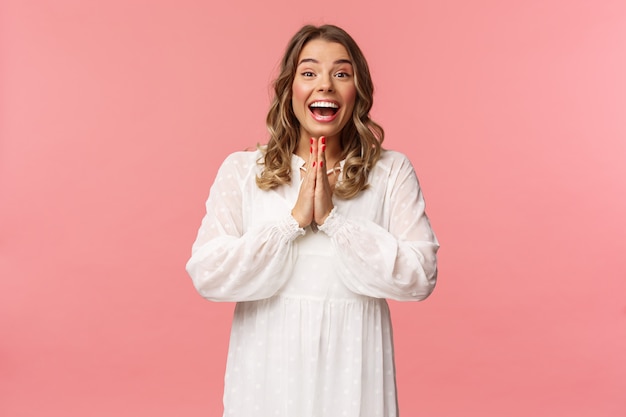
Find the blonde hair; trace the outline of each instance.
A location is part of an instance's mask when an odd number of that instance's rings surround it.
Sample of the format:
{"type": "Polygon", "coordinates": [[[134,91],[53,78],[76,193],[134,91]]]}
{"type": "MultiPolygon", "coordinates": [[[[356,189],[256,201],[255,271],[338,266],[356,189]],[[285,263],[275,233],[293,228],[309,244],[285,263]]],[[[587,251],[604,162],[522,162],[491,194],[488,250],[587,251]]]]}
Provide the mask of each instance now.
{"type": "Polygon", "coordinates": [[[281,62],[280,73],[274,82],[274,96],[267,115],[266,122],[270,137],[266,146],[259,147],[265,155],[258,162],[263,165],[262,173],[256,178],[257,186],[265,191],[291,182],[291,156],[296,150],[300,134],[300,125],[292,107],[292,86],[297,65],[297,60],[304,46],[311,40],[320,39],[341,44],[345,47],[353,64],[355,85],[357,93],[352,117],[341,132],[342,159],[345,159],[342,180],[337,184],[334,193],[339,197],[348,199],[355,196],[367,187],[368,174],[380,157],[384,135],[384,129],[368,117],[373,104],[373,84],[365,57],[356,43],[343,29],[333,25],[325,25],[318,27],[308,25],[301,28],[289,42],[281,62]]]}

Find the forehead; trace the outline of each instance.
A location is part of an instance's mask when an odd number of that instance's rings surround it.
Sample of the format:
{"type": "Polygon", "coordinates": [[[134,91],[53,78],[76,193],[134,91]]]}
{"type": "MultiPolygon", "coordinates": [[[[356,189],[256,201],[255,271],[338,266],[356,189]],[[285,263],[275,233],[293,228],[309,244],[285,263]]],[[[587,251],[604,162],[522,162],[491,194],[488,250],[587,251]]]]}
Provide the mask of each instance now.
{"type": "Polygon", "coordinates": [[[298,57],[298,64],[303,60],[312,59],[321,63],[327,62],[331,63],[342,60],[351,60],[347,50],[342,44],[322,39],[314,39],[305,44],[298,57]]]}

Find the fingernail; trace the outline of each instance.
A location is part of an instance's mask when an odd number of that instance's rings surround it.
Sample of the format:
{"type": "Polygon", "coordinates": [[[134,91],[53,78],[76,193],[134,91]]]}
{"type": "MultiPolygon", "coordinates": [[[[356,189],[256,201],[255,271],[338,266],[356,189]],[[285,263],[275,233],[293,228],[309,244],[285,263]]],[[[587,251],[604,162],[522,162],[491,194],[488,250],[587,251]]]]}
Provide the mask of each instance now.
{"type": "Polygon", "coordinates": [[[312,165],[314,168],[316,164],[316,162],[313,162],[312,165]]]}
{"type": "Polygon", "coordinates": [[[321,150],[323,153],[325,150],[325,145],[322,145],[321,150]]]}
{"type": "Polygon", "coordinates": [[[310,147],[310,153],[312,153],[312,147],[310,147]]]}
{"type": "Polygon", "coordinates": [[[311,145],[312,144],[314,143],[314,139],[312,137],[310,140],[311,145]]]}
{"type": "Polygon", "coordinates": [[[322,161],[320,161],[320,165],[319,165],[321,169],[323,166],[324,162],[322,161]]]}
{"type": "Polygon", "coordinates": [[[325,145],[325,137],[322,137],[321,141],[323,145],[324,143],[325,145]]]}

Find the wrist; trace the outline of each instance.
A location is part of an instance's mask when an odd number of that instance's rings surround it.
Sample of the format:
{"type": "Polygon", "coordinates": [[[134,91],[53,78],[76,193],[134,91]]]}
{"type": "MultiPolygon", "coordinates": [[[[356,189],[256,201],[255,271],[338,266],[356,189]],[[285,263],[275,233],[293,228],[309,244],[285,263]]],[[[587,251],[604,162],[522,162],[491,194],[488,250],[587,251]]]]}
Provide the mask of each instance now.
{"type": "Polygon", "coordinates": [[[292,209],[291,214],[292,218],[297,222],[300,228],[305,228],[309,224],[305,222],[307,221],[302,221],[296,214],[295,215],[293,210],[292,209]]]}
{"type": "Polygon", "coordinates": [[[333,211],[334,210],[334,206],[327,211],[327,212],[318,222],[316,219],[316,222],[318,226],[322,226],[326,221],[330,215],[333,211]]]}
{"type": "Polygon", "coordinates": [[[325,220],[323,225],[320,225],[319,229],[331,237],[337,233],[341,229],[345,226],[345,219],[337,212],[337,208],[333,206],[333,208],[325,220]]]}
{"type": "Polygon", "coordinates": [[[286,239],[286,241],[291,241],[305,233],[304,228],[300,227],[296,220],[291,215],[285,217],[278,222],[278,227],[281,232],[286,239]]]}

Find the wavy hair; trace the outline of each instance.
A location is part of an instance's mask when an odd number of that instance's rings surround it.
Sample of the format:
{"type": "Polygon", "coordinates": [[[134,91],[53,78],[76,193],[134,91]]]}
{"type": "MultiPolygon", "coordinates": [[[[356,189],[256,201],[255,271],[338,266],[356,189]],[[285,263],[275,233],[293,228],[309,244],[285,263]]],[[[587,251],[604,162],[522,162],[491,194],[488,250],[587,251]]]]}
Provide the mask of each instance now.
{"type": "Polygon", "coordinates": [[[300,134],[300,125],[292,107],[292,86],[295,76],[298,58],[305,45],[311,40],[320,39],[341,44],[345,47],[353,64],[355,85],[357,93],[352,117],[342,130],[340,137],[342,157],[344,161],[342,180],[336,185],[334,192],[338,197],[348,199],[355,196],[367,187],[368,174],[380,157],[384,135],[384,129],[372,120],[369,115],[373,102],[373,84],[366,59],[355,41],[342,29],[333,25],[325,25],[317,27],[308,24],[299,30],[289,42],[281,62],[280,72],[273,85],[274,94],[266,120],[266,124],[270,135],[267,145],[258,148],[264,153],[259,162],[264,167],[256,180],[258,188],[268,190],[291,182],[291,155],[296,151],[300,134]]]}

